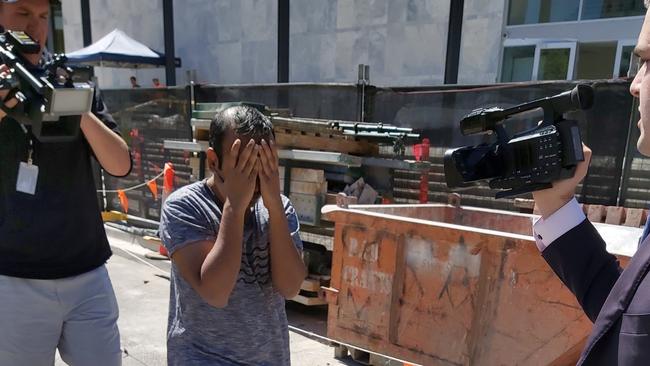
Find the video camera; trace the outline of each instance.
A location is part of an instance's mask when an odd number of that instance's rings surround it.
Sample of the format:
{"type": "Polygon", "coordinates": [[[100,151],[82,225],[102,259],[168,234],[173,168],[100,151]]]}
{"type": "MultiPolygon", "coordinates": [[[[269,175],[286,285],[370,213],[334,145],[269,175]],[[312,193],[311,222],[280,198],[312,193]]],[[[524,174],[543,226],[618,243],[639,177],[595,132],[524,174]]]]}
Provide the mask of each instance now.
{"type": "Polygon", "coordinates": [[[7,108],[4,103],[0,103],[0,107],[8,116],[25,125],[31,125],[31,130],[34,136],[41,142],[66,142],[74,140],[79,135],[81,115],[91,110],[94,91],[89,83],[76,83],[72,81],[73,70],[66,66],[67,58],[63,55],[57,55],[41,69],[28,68],[29,62],[24,59],[23,54],[35,54],[40,52],[40,45],[25,33],[10,30],[6,32],[0,27],[0,61],[10,69],[10,75],[0,82],[0,89],[10,90],[6,100],[13,97],[20,102],[15,108],[7,108]]]}
{"type": "Polygon", "coordinates": [[[578,109],[585,110],[591,108],[593,101],[593,90],[591,86],[582,84],[571,90],[555,96],[541,99],[504,110],[497,107],[474,110],[460,122],[461,132],[464,136],[496,132],[496,142],[447,150],[444,157],[444,168],[447,186],[451,188],[472,186],[471,182],[488,179],[490,188],[504,190],[496,194],[496,199],[527,193],[552,187],[552,182],[573,177],[577,164],[584,161],[582,142],[578,125],[576,121],[564,119],[564,113],[578,109]],[[510,116],[531,110],[541,108],[544,113],[543,121],[535,128],[516,135],[510,138],[504,127],[504,123],[510,116]]]}

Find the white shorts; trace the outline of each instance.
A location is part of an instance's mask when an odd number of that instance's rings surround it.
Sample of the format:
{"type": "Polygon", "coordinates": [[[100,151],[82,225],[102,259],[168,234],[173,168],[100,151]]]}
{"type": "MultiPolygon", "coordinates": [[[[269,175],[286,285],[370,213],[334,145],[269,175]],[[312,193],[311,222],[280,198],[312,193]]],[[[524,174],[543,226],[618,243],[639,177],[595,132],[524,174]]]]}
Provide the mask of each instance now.
{"type": "Polygon", "coordinates": [[[76,366],[116,366],[121,365],[120,341],[117,321],[119,313],[116,299],[105,265],[94,270],[78,276],[54,280],[37,280],[0,276],[0,365],[25,366],[53,366],[57,347],[64,362],[76,366]]]}

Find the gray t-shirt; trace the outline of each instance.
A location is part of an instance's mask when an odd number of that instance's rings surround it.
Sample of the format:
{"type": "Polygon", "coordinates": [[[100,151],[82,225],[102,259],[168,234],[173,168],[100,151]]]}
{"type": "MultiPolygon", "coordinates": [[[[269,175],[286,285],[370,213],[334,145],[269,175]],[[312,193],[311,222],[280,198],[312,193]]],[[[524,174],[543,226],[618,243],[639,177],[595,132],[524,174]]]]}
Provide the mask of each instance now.
{"type": "MultiPolygon", "coordinates": [[[[241,267],[238,279],[226,307],[222,309],[216,308],[205,302],[189,283],[184,280],[173,262],[172,266],[167,348],[169,365],[256,365],[290,365],[288,325],[285,310],[285,300],[273,286],[270,271],[269,224],[269,213],[260,199],[245,220],[241,267]]],[[[215,241],[217,236],[222,215],[222,206],[204,180],[181,188],[169,196],[162,209],[160,233],[163,244],[171,254],[184,247],[206,240],[215,241]]],[[[283,202],[294,244],[301,251],[302,243],[299,236],[299,223],[294,209],[287,198],[283,196],[283,202]]]]}

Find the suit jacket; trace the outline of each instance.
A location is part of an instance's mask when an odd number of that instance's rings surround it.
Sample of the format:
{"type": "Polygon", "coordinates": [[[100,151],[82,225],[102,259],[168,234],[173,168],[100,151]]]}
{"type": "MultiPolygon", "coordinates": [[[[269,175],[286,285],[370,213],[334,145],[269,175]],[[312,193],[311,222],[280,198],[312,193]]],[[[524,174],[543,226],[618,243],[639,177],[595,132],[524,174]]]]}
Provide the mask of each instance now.
{"type": "Polygon", "coordinates": [[[646,239],[628,265],[626,269],[622,270],[616,258],[607,252],[605,244],[597,231],[589,221],[585,221],[559,238],[544,250],[542,255],[562,281],[574,294],[587,315],[594,323],[593,329],[577,365],[608,365],[650,365],[650,278],[647,274],[650,263],[650,244],[646,239]]]}

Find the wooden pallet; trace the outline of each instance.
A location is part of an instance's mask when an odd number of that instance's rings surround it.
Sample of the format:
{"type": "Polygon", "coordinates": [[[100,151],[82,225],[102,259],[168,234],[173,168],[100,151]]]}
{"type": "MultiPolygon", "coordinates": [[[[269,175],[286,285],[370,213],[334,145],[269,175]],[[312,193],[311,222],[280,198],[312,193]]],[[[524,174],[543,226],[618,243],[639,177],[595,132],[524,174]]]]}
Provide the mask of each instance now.
{"type": "Polygon", "coordinates": [[[338,359],[344,360],[349,357],[356,362],[364,365],[373,366],[414,366],[416,365],[396,360],[380,355],[368,352],[364,350],[355,348],[353,346],[347,345],[335,344],[334,349],[334,357],[338,359]]]}
{"type": "Polygon", "coordinates": [[[306,306],[320,306],[327,305],[324,292],[321,289],[322,282],[317,279],[308,278],[304,280],[301,286],[301,290],[299,294],[290,300],[306,306]]]}
{"type": "Polygon", "coordinates": [[[287,130],[278,131],[276,128],[275,133],[276,144],[280,147],[287,149],[305,149],[323,151],[333,151],[342,153],[371,156],[377,155],[379,151],[378,145],[367,142],[362,140],[358,141],[353,138],[343,137],[338,137],[335,135],[325,135],[301,131],[287,130]]]}
{"type": "Polygon", "coordinates": [[[316,296],[310,296],[302,294],[298,294],[300,295],[297,295],[293,298],[290,300],[299,303],[306,306],[320,306],[327,305],[327,304],[326,300],[316,296]]]}
{"type": "MultiPolygon", "coordinates": [[[[365,140],[343,135],[340,131],[330,129],[326,123],[320,125],[311,123],[306,124],[284,118],[273,118],[274,128],[276,143],[280,148],[291,149],[304,149],[326,151],[373,156],[379,154],[379,148],[378,144],[369,142],[365,140]]],[[[191,121],[194,141],[207,141],[209,138],[209,132],[210,120],[197,118],[193,118],[191,121]]]]}

